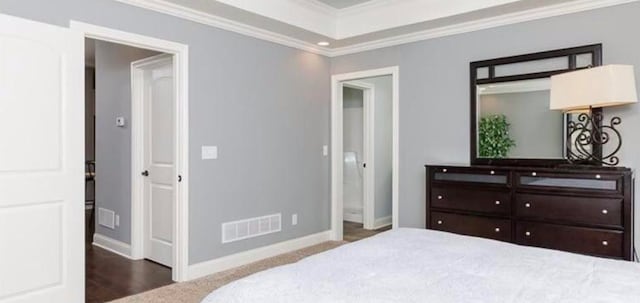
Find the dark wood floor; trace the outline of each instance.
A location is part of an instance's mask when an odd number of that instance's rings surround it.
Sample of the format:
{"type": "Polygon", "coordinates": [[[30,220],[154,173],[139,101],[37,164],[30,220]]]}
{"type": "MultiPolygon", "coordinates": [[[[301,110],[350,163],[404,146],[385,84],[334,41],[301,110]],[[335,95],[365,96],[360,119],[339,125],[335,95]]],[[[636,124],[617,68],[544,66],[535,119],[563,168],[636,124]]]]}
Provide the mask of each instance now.
{"type": "Polygon", "coordinates": [[[171,279],[171,269],[153,262],[145,260],[141,260],[133,261],[103,249],[91,245],[90,231],[87,227],[86,256],[86,302],[97,303],[101,303],[139,293],[173,283],[171,279]]]}
{"type": "Polygon", "coordinates": [[[377,234],[387,230],[391,230],[391,225],[375,230],[368,230],[363,228],[363,224],[345,221],[343,223],[343,240],[345,241],[352,242],[360,240],[377,234]]]}

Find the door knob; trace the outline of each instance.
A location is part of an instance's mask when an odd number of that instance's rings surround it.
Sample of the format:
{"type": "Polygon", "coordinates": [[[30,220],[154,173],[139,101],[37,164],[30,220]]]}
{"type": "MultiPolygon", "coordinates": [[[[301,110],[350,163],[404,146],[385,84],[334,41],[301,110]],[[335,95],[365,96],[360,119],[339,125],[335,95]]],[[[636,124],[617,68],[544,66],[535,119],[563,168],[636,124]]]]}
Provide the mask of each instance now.
{"type": "Polygon", "coordinates": [[[146,170],[142,172],[141,175],[146,177],[150,175],[149,174],[148,170],[146,170]]]}

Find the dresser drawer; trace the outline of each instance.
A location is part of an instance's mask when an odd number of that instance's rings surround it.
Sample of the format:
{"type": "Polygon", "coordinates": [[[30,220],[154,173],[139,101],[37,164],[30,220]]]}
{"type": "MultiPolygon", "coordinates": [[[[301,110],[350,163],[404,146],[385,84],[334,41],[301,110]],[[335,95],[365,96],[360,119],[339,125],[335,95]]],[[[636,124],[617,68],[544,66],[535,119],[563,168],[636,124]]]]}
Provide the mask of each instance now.
{"type": "Polygon", "coordinates": [[[516,194],[516,216],[523,218],[531,218],[590,224],[616,226],[622,227],[622,199],[610,198],[599,198],[570,196],[550,195],[524,194],[516,194]]]}
{"type": "Polygon", "coordinates": [[[497,219],[468,215],[464,215],[436,212],[431,212],[431,228],[435,230],[445,231],[460,234],[487,238],[504,241],[511,241],[511,220],[505,219],[497,219]]]}
{"type": "Polygon", "coordinates": [[[467,211],[509,215],[511,210],[510,204],[510,193],[508,192],[462,188],[442,187],[433,187],[431,193],[431,207],[467,211]]]}
{"type": "Polygon", "coordinates": [[[516,229],[516,242],[519,244],[561,250],[578,253],[619,258],[623,258],[623,232],[610,230],[578,227],[539,223],[527,222],[518,222],[516,229]]]}

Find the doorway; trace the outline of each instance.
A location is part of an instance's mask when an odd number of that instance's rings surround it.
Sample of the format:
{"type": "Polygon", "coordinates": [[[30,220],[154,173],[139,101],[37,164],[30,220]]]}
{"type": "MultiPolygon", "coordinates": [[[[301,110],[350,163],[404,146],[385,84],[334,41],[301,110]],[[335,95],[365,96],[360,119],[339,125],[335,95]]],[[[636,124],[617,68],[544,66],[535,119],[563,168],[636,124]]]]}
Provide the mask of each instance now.
{"type": "MultiPolygon", "coordinates": [[[[187,46],[171,42],[71,21],[71,28],[83,32],[86,40],[93,43],[93,49],[104,49],[105,45],[118,50],[117,56],[108,56],[107,62],[87,69],[88,77],[94,74],[97,96],[94,130],[107,129],[125,141],[116,143],[100,157],[100,149],[105,150],[105,139],[99,136],[105,132],[96,132],[93,140],[87,132],[87,150],[95,149],[94,168],[96,198],[89,198],[92,193],[87,193],[88,200],[94,200],[94,222],[87,230],[95,226],[98,231],[94,236],[91,245],[99,247],[86,253],[86,282],[87,302],[102,302],[134,294],[186,279],[187,257],[188,157],[187,46]],[[109,181],[127,185],[117,198],[102,198],[100,193],[109,190],[109,181]],[[99,108],[123,102],[105,115],[99,108]],[[118,211],[102,206],[120,200],[118,211]],[[115,178],[108,171],[122,165],[115,178]],[[103,156],[117,154],[121,157],[116,161],[103,156]],[[123,147],[128,147],[126,153],[121,153],[123,147]],[[97,145],[90,147],[93,141],[97,145]]],[[[85,117],[87,131],[91,128],[91,106],[87,105],[88,110],[85,117]]],[[[85,51],[85,62],[96,60],[85,51]]]]}
{"type": "Polygon", "coordinates": [[[171,283],[174,190],[172,181],[174,174],[174,105],[172,55],[107,41],[85,38],[85,168],[85,202],[91,213],[88,217],[86,229],[89,240],[86,246],[86,302],[104,302],[166,285],[171,283]],[[132,234],[128,245],[127,238],[138,224],[144,226],[144,232],[155,235],[143,244],[144,256],[138,257],[133,255],[136,238],[132,234]],[[144,199],[144,215],[140,218],[131,216],[131,211],[138,198],[144,199]],[[140,197],[131,194],[139,183],[152,184],[140,197]],[[139,62],[148,62],[148,69],[143,71],[139,81],[137,75],[139,62]],[[139,145],[131,138],[138,138],[138,131],[146,144],[139,145]],[[143,159],[140,170],[134,160],[139,158],[143,159]],[[160,159],[162,165],[157,165],[152,159],[160,159]],[[138,271],[135,276],[122,273],[138,271]],[[152,239],[162,239],[163,246],[152,239]],[[154,179],[153,183],[144,181],[154,179]]]}
{"type": "MultiPolygon", "coordinates": [[[[183,44],[93,25],[75,21],[71,21],[70,26],[72,30],[82,33],[84,37],[153,51],[171,55],[173,64],[174,112],[175,119],[172,126],[175,141],[173,154],[175,166],[174,173],[172,180],[174,190],[173,223],[172,232],[173,236],[172,273],[172,281],[183,281],[187,279],[188,259],[188,186],[189,182],[188,173],[188,124],[188,46],[183,44]]],[[[143,232],[142,225],[131,225],[130,238],[130,244],[119,242],[106,243],[119,249],[122,255],[135,260],[143,258],[141,241],[143,232]]],[[[130,218],[139,218],[144,215],[139,203],[131,203],[130,218]]],[[[141,171],[135,171],[131,169],[132,181],[135,176],[141,176],[141,171]]],[[[137,200],[132,189],[131,198],[132,202],[137,200]]],[[[132,222],[139,222],[139,220],[132,220],[132,222]]],[[[132,146],[134,144],[132,135],[132,146]]]]}
{"type": "Polygon", "coordinates": [[[339,240],[355,241],[398,226],[398,194],[397,190],[398,166],[398,111],[398,67],[393,67],[332,76],[332,166],[331,170],[332,180],[332,239],[339,240]]]}

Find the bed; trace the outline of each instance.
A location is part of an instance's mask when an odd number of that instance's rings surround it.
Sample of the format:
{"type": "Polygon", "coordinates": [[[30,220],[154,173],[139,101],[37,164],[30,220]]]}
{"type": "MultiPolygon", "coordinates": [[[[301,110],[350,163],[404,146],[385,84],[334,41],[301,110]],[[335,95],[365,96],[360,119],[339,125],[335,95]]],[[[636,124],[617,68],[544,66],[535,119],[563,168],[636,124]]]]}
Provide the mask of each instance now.
{"type": "Polygon", "coordinates": [[[296,263],[270,269],[233,282],[215,291],[204,299],[202,303],[265,302],[520,302],[617,302],[640,302],[640,264],[539,248],[520,246],[498,241],[430,230],[399,228],[309,257],[296,263]]]}

